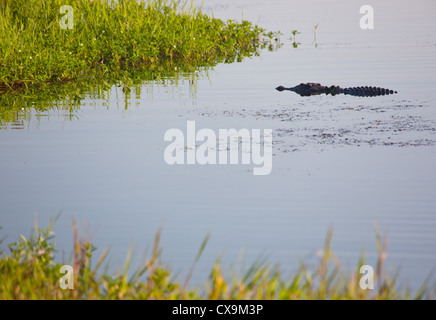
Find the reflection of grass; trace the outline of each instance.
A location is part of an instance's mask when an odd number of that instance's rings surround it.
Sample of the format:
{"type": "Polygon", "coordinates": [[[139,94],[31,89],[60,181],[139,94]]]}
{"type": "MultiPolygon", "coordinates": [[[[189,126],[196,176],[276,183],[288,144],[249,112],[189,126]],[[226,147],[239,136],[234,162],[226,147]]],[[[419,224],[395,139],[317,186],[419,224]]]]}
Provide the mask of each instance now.
{"type": "MultiPolygon", "coordinates": [[[[284,277],[278,266],[270,265],[263,259],[258,260],[242,275],[233,274],[229,277],[224,271],[218,260],[213,266],[209,278],[203,288],[190,287],[188,282],[207,243],[208,237],[202,243],[192,268],[184,281],[179,281],[160,257],[161,250],[159,246],[160,232],[157,232],[152,252],[143,265],[128,276],[131,254],[130,249],[123,269],[116,274],[110,274],[106,271],[99,271],[108,253],[106,249],[96,264],[91,264],[92,253],[95,249],[86,237],[80,239],[75,224],[73,224],[74,238],[73,257],[69,264],[74,267],[73,279],[74,289],[60,289],[60,279],[64,274],[60,273],[61,264],[54,261],[54,235],[49,224],[46,230],[36,229],[36,233],[28,238],[21,236],[21,240],[9,245],[11,251],[8,256],[0,252],[0,299],[407,299],[411,298],[410,291],[399,292],[396,288],[396,276],[390,277],[385,273],[383,267],[386,256],[385,248],[377,231],[378,262],[375,268],[375,290],[362,290],[359,285],[360,273],[356,272],[347,277],[331,249],[332,231],[328,233],[324,249],[319,253],[320,259],[318,265],[312,270],[301,263],[300,269],[289,278],[284,277]]],[[[428,285],[418,291],[414,298],[422,299],[431,298],[432,286],[428,285]]],[[[365,264],[363,254],[358,263],[358,269],[365,264]]]]}
{"type": "Polygon", "coordinates": [[[0,2],[0,84],[0,92],[12,89],[17,90],[35,86],[44,90],[56,83],[61,83],[84,78],[123,78],[122,71],[127,70],[144,69],[155,74],[170,70],[193,70],[202,66],[212,66],[220,62],[240,61],[243,57],[253,55],[261,44],[264,30],[245,20],[240,23],[212,18],[204,14],[191,3],[190,7],[176,0],[161,0],[141,1],[133,0],[111,1],[107,0],[95,1],[69,0],[67,4],[74,9],[74,29],[61,29],[59,20],[67,13],[60,13],[60,7],[66,3],[59,0],[5,0],[0,2]]]}
{"type": "Polygon", "coordinates": [[[317,24],[313,27],[314,37],[314,42],[313,40],[314,46],[317,48],[318,47],[317,42],[316,35],[317,29],[319,24],[317,24]]]}

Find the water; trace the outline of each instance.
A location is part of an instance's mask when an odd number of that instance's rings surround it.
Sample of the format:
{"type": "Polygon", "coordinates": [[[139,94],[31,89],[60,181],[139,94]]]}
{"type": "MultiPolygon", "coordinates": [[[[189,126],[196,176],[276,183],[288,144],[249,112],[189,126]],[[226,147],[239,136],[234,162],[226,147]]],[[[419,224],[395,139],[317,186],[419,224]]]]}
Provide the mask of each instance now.
{"type": "Polygon", "coordinates": [[[435,63],[436,43],[434,13],[436,6],[433,1],[419,1],[412,6],[407,1],[388,1],[375,5],[375,30],[360,30],[359,1],[213,1],[204,1],[204,11],[212,10],[217,18],[249,19],[271,30],[282,30],[282,48],[235,64],[222,64],[207,72],[199,73],[195,85],[186,80],[144,84],[139,94],[135,89],[127,100],[121,88],[115,86],[104,96],[91,91],[78,110],[56,109],[45,112],[29,110],[26,119],[0,131],[0,222],[9,242],[30,231],[36,214],[39,225],[45,225],[50,217],[61,211],[62,215],[55,228],[58,248],[68,256],[72,248],[71,218],[75,217],[83,231],[87,223],[96,246],[102,249],[110,247],[113,264],[122,263],[130,243],[134,244],[135,262],[140,262],[159,227],[163,227],[162,244],[164,260],[170,262],[174,269],[186,274],[204,237],[210,232],[211,238],[196,270],[194,282],[200,283],[206,278],[216,258],[223,256],[223,263],[237,265],[242,251],[242,262],[247,265],[262,254],[268,255],[270,262],[280,263],[285,273],[296,269],[299,257],[309,262],[323,245],[329,226],[334,230],[332,247],[346,269],[355,266],[360,253],[365,249],[369,263],[375,264],[376,252],[374,224],[378,226],[389,241],[387,266],[401,267],[401,284],[409,283],[415,291],[436,264],[436,152],[435,63]],[[197,129],[209,128],[217,132],[222,128],[273,129],[273,169],[269,176],[254,176],[252,170],[255,165],[167,165],[162,157],[167,144],[162,137],[167,129],[178,128],[185,132],[187,120],[195,120],[197,129]],[[317,82],[342,86],[375,85],[399,91],[396,95],[371,98],[343,96],[323,96],[301,97],[291,92],[276,92],[277,85],[293,86],[301,82],[317,82]],[[291,29],[298,29],[296,49],[289,40],[291,29]],[[312,29],[318,23],[316,46],[312,29]]]}

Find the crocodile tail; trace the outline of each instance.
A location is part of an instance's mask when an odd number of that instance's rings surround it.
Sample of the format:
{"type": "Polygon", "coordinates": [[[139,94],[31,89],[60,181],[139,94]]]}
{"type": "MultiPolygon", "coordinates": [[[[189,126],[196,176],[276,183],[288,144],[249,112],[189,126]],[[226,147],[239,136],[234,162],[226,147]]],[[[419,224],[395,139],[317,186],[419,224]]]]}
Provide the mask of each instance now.
{"type": "Polygon", "coordinates": [[[345,88],[343,91],[344,94],[348,94],[349,95],[366,97],[379,96],[392,94],[396,94],[398,92],[393,90],[378,87],[366,86],[361,86],[359,87],[353,87],[345,88]]]}

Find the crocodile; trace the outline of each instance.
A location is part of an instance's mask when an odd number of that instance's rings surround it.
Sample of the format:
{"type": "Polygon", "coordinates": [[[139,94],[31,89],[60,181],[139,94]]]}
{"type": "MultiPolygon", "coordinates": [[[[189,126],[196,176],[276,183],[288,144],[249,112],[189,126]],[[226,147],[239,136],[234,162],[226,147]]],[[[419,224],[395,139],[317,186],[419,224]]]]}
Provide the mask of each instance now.
{"type": "Polygon", "coordinates": [[[334,95],[339,94],[343,94],[362,97],[387,95],[391,94],[395,94],[398,92],[393,90],[378,87],[366,86],[343,88],[334,85],[330,86],[323,86],[318,83],[302,83],[296,86],[288,88],[281,86],[277,87],[276,90],[281,91],[287,90],[295,92],[301,96],[307,96],[325,94],[329,94],[334,95]]]}

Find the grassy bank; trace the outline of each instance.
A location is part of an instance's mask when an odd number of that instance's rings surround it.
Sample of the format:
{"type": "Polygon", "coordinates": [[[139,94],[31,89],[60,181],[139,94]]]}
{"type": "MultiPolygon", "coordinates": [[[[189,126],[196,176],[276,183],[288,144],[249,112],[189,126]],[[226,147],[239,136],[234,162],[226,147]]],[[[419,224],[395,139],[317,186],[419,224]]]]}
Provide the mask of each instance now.
{"type": "Polygon", "coordinates": [[[172,0],[152,0],[148,1],[126,0],[111,1],[73,0],[68,1],[69,9],[61,12],[61,7],[67,3],[60,0],[2,0],[0,6],[0,92],[36,87],[46,89],[54,84],[60,84],[83,79],[103,78],[107,81],[127,79],[133,70],[145,70],[148,78],[159,77],[160,73],[179,71],[192,71],[200,67],[213,66],[220,62],[232,62],[255,53],[261,44],[261,37],[273,37],[271,33],[267,35],[264,30],[248,22],[223,21],[204,14],[191,3],[172,0]],[[72,13],[70,19],[65,18],[72,13]]]}
{"type": "Polygon", "coordinates": [[[93,262],[94,246],[84,237],[79,237],[77,228],[73,224],[74,236],[72,260],[63,263],[73,266],[73,289],[60,289],[60,278],[65,275],[60,273],[62,264],[55,261],[55,238],[50,226],[44,230],[36,228],[34,234],[27,238],[21,236],[19,241],[9,244],[8,253],[0,251],[0,299],[412,299],[425,299],[434,298],[435,285],[428,283],[417,292],[411,293],[409,289],[398,290],[397,275],[390,276],[384,272],[384,263],[386,256],[386,248],[377,232],[378,263],[374,268],[374,290],[361,289],[359,285],[362,276],[359,272],[361,266],[365,264],[363,255],[358,261],[356,271],[350,273],[343,270],[330,247],[332,235],[329,231],[317,266],[308,269],[302,262],[298,271],[289,277],[284,276],[278,265],[272,265],[261,259],[254,263],[242,275],[226,272],[218,260],[212,267],[208,280],[200,287],[190,286],[190,279],[195,270],[195,266],[207,244],[207,236],[200,246],[192,268],[185,279],[179,279],[162,259],[159,245],[160,231],[156,235],[152,251],[146,259],[143,265],[133,272],[129,271],[131,252],[130,250],[124,266],[117,274],[111,274],[106,270],[102,270],[108,251],[106,250],[98,260],[93,262]]]}

